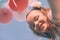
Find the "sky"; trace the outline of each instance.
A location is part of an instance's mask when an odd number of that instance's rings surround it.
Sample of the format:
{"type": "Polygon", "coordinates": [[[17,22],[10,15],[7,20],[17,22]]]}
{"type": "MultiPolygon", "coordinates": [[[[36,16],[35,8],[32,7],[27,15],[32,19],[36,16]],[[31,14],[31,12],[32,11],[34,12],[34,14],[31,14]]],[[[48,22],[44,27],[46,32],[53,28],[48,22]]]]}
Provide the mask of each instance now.
{"type": "MultiPolygon", "coordinates": [[[[30,29],[26,22],[26,21],[19,22],[13,19],[12,20],[9,24],[5,25],[0,23],[0,40],[41,40],[39,39],[40,37],[36,36],[30,29]]],[[[40,1],[42,4],[42,6],[49,7],[49,5],[47,1],[48,0],[37,0],[40,1]]],[[[8,0],[0,0],[0,8],[2,5],[3,4],[8,0]]],[[[42,37],[41,36],[42,40],[46,40],[48,39],[42,37]]]]}

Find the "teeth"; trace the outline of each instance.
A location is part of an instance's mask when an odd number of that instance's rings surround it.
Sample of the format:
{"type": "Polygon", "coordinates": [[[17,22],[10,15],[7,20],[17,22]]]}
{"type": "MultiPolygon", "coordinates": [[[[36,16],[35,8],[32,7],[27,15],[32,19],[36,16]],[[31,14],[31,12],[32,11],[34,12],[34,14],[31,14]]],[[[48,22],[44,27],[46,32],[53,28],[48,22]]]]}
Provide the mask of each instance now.
{"type": "Polygon", "coordinates": [[[41,24],[43,23],[39,23],[39,27],[41,24]]]}
{"type": "Polygon", "coordinates": [[[48,27],[44,27],[44,32],[47,28],[48,27]]]}

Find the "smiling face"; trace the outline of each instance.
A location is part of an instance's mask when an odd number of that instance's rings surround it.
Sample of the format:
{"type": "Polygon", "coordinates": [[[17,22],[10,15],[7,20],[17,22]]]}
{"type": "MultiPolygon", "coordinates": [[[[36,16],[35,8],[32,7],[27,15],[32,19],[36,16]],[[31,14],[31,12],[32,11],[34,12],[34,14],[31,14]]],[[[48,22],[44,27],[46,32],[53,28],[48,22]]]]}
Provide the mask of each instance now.
{"type": "Polygon", "coordinates": [[[38,10],[32,10],[29,14],[27,18],[28,23],[29,22],[33,22],[34,24],[34,29],[33,27],[34,31],[41,32],[45,32],[48,27],[49,26],[47,21],[47,17],[42,11],[38,10]]]}
{"type": "Polygon", "coordinates": [[[26,16],[26,20],[29,26],[32,30],[33,32],[39,36],[43,36],[44,37],[49,38],[53,37],[54,40],[55,35],[53,31],[54,30],[53,27],[54,26],[52,22],[50,20],[48,14],[49,16],[49,12],[47,12],[48,10],[47,11],[43,9],[39,10],[41,9],[37,10],[31,10],[26,16]]]}
{"type": "Polygon", "coordinates": [[[51,14],[51,10],[49,10],[46,8],[34,8],[36,9],[32,9],[26,16],[26,20],[29,26],[36,35],[44,37],[49,38],[55,39],[55,30],[57,33],[56,27],[55,29],[55,24],[51,22],[52,15],[51,14]]]}

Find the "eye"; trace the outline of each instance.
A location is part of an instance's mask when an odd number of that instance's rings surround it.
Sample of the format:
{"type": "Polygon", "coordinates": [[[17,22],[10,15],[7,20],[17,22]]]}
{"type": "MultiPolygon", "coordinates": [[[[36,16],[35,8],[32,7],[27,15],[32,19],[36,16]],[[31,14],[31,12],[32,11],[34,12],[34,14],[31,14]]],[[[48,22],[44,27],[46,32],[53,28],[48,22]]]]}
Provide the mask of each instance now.
{"type": "Polygon", "coordinates": [[[39,18],[39,16],[35,16],[34,19],[34,21],[37,21],[39,18]]]}

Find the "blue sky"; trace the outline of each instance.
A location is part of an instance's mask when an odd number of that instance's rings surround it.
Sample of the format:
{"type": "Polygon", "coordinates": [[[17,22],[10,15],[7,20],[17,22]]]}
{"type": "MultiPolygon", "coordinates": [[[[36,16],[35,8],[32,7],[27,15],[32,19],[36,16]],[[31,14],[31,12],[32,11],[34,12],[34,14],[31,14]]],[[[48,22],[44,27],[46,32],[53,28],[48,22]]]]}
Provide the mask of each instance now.
{"type": "MultiPolygon", "coordinates": [[[[27,21],[19,22],[13,19],[11,23],[7,25],[4,25],[0,23],[0,40],[39,40],[39,37],[33,34],[33,33],[28,26],[26,22],[27,21]]],[[[49,7],[47,0],[37,0],[42,2],[42,6],[49,7]]],[[[4,2],[8,1],[6,0],[1,0],[0,3],[0,7],[1,7],[3,3],[4,5],[4,2]]],[[[48,40],[46,38],[42,38],[42,40],[48,40]]]]}

